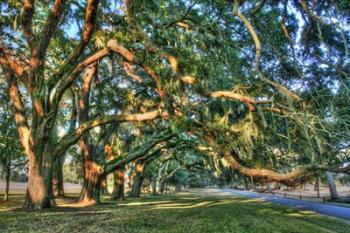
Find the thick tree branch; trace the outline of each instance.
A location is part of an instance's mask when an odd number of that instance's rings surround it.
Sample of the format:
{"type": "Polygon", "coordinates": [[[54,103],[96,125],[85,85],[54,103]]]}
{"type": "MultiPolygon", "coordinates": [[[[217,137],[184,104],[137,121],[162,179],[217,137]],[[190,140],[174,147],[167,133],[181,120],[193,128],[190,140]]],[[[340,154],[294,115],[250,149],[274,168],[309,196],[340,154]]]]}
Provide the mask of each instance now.
{"type": "Polygon", "coordinates": [[[21,21],[23,33],[24,37],[25,37],[31,51],[35,48],[35,38],[32,29],[32,20],[34,12],[34,0],[24,0],[21,15],[21,21]]]}
{"type": "Polygon", "coordinates": [[[259,104],[263,104],[272,103],[272,100],[256,100],[246,96],[236,93],[229,91],[217,91],[210,93],[210,95],[208,96],[215,98],[222,98],[222,97],[234,99],[240,102],[248,103],[247,104],[248,106],[250,111],[255,111],[256,109],[257,108],[253,105],[259,104]]]}
{"type": "Polygon", "coordinates": [[[229,151],[224,152],[224,159],[229,165],[233,169],[242,174],[256,179],[262,182],[279,182],[287,184],[292,184],[297,182],[303,177],[309,177],[314,174],[317,170],[316,166],[301,167],[287,173],[278,173],[274,171],[266,169],[258,168],[248,168],[242,165],[237,162],[229,151]]]}
{"type": "Polygon", "coordinates": [[[29,157],[29,159],[34,159],[30,144],[30,137],[31,139],[29,127],[26,117],[25,113],[25,109],[22,101],[20,92],[18,84],[16,78],[10,73],[6,73],[6,70],[5,72],[5,77],[8,83],[8,92],[11,100],[11,104],[13,108],[14,118],[14,120],[16,124],[19,136],[21,143],[23,146],[26,153],[29,157]]]}
{"type": "Polygon", "coordinates": [[[253,39],[255,46],[255,66],[258,71],[259,68],[259,64],[261,49],[261,44],[259,39],[252,25],[251,24],[244,15],[240,13],[238,9],[237,10],[237,11],[233,13],[239,18],[240,18],[248,29],[253,39]]]}
{"type": "Polygon", "coordinates": [[[172,133],[160,137],[160,138],[154,140],[142,146],[136,151],[130,153],[125,156],[116,158],[110,161],[106,164],[104,169],[103,176],[105,176],[112,172],[116,169],[125,166],[126,164],[136,160],[137,159],[145,156],[148,152],[150,150],[154,147],[160,143],[168,140],[177,135],[178,134],[172,133]]]}
{"type": "Polygon", "coordinates": [[[135,74],[132,68],[132,64],[127,62],[125,62],[123,63],[124,69],[127,75],[137,82],[139,83],[143,83],[144,81],[139,75],[135,74]]]}
{"type": "Polygon", "coordinates": [[[89,43],[93,34],[97,18],[97,14],[98,6],[100,1],[98,0],[87,0],[87,3],[85,13],[85,18],[84,29],[82,33],[80,42],[79,44],[74,51],[64,63],[60,70],[58,72],[55,76],[59,79],[68,71],[77,64],[85,48],[89,43]]]}
{"type": "Polygon", "coordinates": [[[83,70],[90,65],[106,56],[110,53],[109,49],[105,48],[104,48],[95,53],[87,58],[76,66],[74,70],[72,71],[70,75],[63,79],[59,80],[55,87],[54,87],[52,92],[50,96],[50,104],[53,106],[57,106],[62,96],[66,90],[66,89],[70,87],[78,77],[83,70]]]}
{"type": "Polygon", "coordinates": [[[16,77],[25,85],[29,92],[31,92],[31,87],[30,83],[28,79],[28,74],[26,70],[24,65],[15,60],[9,51],[5,48],[1,42],[0,43],[0,65],[5,71],[10,73],[16,77]]]}

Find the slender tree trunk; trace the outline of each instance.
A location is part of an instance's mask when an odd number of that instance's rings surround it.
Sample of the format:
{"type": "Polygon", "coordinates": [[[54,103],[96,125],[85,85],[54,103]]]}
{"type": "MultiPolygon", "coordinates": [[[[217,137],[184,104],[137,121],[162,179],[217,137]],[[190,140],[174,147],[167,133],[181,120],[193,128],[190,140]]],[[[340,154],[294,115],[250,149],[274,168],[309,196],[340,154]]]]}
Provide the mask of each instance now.
{"type": "Polygon", "coordinates": [[[319,199],[320,195],[320,188],[319,183],[320,179],[318,175],[316,178],[315,186],[314,187],[314,191],[318,192],[317,193],[317,196],[319,199]]]}
{"type": "Polygon", "coordinates": [[[101,182],[101,189],[100,187],[101,194],[108,194],[107,185],[107,179],[105,178],[103,178],[101,182]]]}
{"type": "Polygon", "coordinates": [[[38,144],[36,150],[34,153],[35,156],[29,156],[28,186],[24,206],[24,208],[29,209],[38,209],[49,208],[55,206],[55,202],[52,193],[52,168],[53,162],[51,154],[51,148],[50,143],[44,144],[38,144]]]}
{"type": "Polygon", "coordinates": [[[117,169],[114,173],[114,186],[112,195],[112,199],[115,200],[125,200],[124,189],[124,180],[125,176],[124,171],[123,169],[117,169]]]}
{"type": "Polygon", "coordinates": [[[157,195],[157,189],[156,191],[157,185],[157,175],[155,175],[152,179],[152,191],[153,195],[157,195]]]}
{"type": "Polygon", "coordinates": [[[130,197],[131,197],[135,198],[140,197],[141,190],[143,182],[145,178],[143,174],[138,174],[135,179],[133,184],[131,194],[130,192],[130,197]]]}
{"type": "Polygon", "coordinates": [[[65,156],[61,156],[53,162],[53,169],[52,188],[52,192],[54,197],[59,197],[59,196],[63,197],[65,195],[64,190],[63,170],[64,160],[65,160],[65,156]]]}
{"type": "Polygon", "coordinates": [[[338,199],[339,197],[339,195],[336,188],[336,185],[333,174],[330,172],[326,172],[327,180],[330,192],[331,199],[338,199]]]}
{"type": "Polygon", "coordinates": [[[9,199],[9,187],[10,183],[11,167],[11,157],[9,157],[7,162],[6,165],[5,182],[6,182],[5,184],[5,188],[4,201],[8,201],[9,199]]]}

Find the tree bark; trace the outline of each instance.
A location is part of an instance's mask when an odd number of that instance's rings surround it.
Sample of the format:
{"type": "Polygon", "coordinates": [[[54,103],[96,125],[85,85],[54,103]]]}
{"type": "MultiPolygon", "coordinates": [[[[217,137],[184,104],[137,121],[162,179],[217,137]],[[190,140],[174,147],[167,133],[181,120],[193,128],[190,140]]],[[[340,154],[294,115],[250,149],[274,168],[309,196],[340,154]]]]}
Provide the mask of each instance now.
{"type": "Polygon", "coordinates": [[[53,162],[51,154],[51,147],[48,143],[43,145],[37,144],[38,150],[35,157],[29,157],[29,161],[28,184],[27,191],[24,206],[24,208],[29,209],[38,209],[48,208],[52,207],[56,205],[52,193],[52,168],[53,162]]]}
{"type": "Polygon", "coordinates": [[[105,179],[104,177],[101,182],[101,187],[100,188],[101,194],[108,194],[107,181],[106,177],[105,179]]]}
{"type": "Polygon", "coordinates": [[[79,202],[89,204],[93,204],[100,203],[100,190],[101,186],[100,173],[100,168],[95,162],[91,161],[85,161],[84,164],[84,177],[82,190],[80,194],[79,201],[79,202]]]}
{"type": "Polygon", "coordinates": [[[136,198],[140,196],[141,190],[142,185],[145,177],[144,176],[145,163],[144,159],[140,159],[136,162],[135,167],[135,173],[136,175],[133,182],[132,189],[130,193],[130,197],[136,198]]]}
{"type": "Polygon", "coordinates": [[[320,195],[320,184],[319,186],[320,179],[318,175],[316,178],[316,181],[314,187],[314,191],[317,191],[317,196],[319,199],[320,195]]]}
{"type": "Polygon", "coordinates": [[[125,177],[124,170],[122,169],[117,169],[114,173],[114,186],[112,196],[112,200],[125,200],[124,189],[125,189],[124,184],[125,177]]]}
{"type": "Polygon", "coordinates": [[[157,185],[157,175],[155,175],[152,179],[152,193],[153,195],[157,195],[157,189],[156,191],[157,185]]]}
{"type": "Polygon", "coordinates": [[[5,182],[6,182],[5,184],[5,188],[4,201],[8,201],[9,199],[9,186],[10,182],[11,168],[11,157],[9,157],[7,162],[6,165],[5,182]]]}
{"type": "Polygon", "coordinates": [[[63,171],[63,167],[65,158],[65,156],[61,156],[55,160],[53,164],[53,168],[52,187],[52,192],[54,197],[61,197],[65,196],[64,189],[63,171]]]}
{"type": "Polygon", "coordinates": [[[163,193],[165,189],[166,179],[161,179],[159,185],[159,193],[163,193]]]}
{"type": "Polygon", "coordinates": [[[130,197],[131,197],[135,198],[140,197],[141,189],[145,178],[143,174],[138,174],[135,179],[134,181],[130,195],[130,197]]]}
{"type": "Polygon", "coordinates": [[[339,195],[337,191],[335,182],[333,174],[330,172],[326,172],[327,180],[330,192],[331,199],[338,199],[339,197],[339,195]]]}

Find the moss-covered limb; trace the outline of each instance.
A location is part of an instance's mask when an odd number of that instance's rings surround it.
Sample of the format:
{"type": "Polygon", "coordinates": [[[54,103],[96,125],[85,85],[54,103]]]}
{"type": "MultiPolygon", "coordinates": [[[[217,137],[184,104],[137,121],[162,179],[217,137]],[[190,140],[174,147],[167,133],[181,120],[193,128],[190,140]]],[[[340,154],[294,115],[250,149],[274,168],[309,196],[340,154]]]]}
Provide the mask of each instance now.
{"type": "Polygon", "coordinates": [[[241,164],[232,156],[231,152],[225,151],[223,159],[228,163],[229,167],[244,175],[248,176],[265,183],[272,182],[279,182],[287,184],[287,185],[299,183],[307,180],[315,176],[318,171],[330,171],[336,173],[350,173],[350,165],[342,167],[333,167],[320,165],[316,164],[312,164],[304,166],[301,166],[289,172],[285,173],[280,173],[269,169],[259,168],[249,168],[241,164]]]}
{"type": "Polygon", "coordinates": [[[348,164],[342,167],[332,168],[328,169],[328,171],[335,173],[345,173],[349,174],[350,172],[350,164],[348,164]]]}
{"type": "Polygon", "coordinates": [[[57,156],[74,144],[81,138],[83,134],[92,129],[99,126],[111,123],[122,122],[139,122],[152,120],[161,117],[167,117],[169,113],[156,110],[150,112],[131,114],[126,114],[111,116],[106,116],[98,118],[81,123],[79,127],[72,133],[65,135],[55,146],[53,152],[53,156],[57,156]]]}
{"type": "Polygon", "coordinates": [[[259,71],[259,75],[260,79],[267,83],[276,89],[281,93],[288,97],[289,97],[294,100],[298,102],[299,102],[303,101],[302,98],[284,86],[267,78],[260,72],[259,71]]]}
{"type": "MultiPolygon", "coordinates": [[[[145,144],[141,146],[135,151],[129,153],[124,156],[119,157],[114,159],[110,161],[104,166],[104,170],[102,176],[105,176],[114,171],[116,168],[125,166],[126,164],[131,162],[146,155],[150,150],[160,143],[168,140],[172,138],[178,134],[174,133],[171,133],[162,136],[145,144]]],[[[152,156],[153,153],[149,155],[152,156]]]]}
{"type": "MultiPolygon", "coordinates": [[[[138,21],[134,17],[133,0],[127,0],[125,1],[127,20],[128,24],[135,30],[136,34],[143,42],[148,52],[156,54],[165,59],[170,65],[172,70],[178,77],[183,83],[191,84],[195,84],[195,78],[191,76],[181,74],[178,64],[178,59],[174,56],[155,46],[145,31],[139,26],[138,21]]],[[[158,85],[160,85],[160,81],[158,77],[154,76],[152,71],[146,71],[150,69],[149,67],[144,67],[145,71],[150,74],[152,78],[154,78],[158,85]]],[[[195,4],[192,4],[187,10],[185,14],[181,19],[185,19],[192,9],[195,4]]]]}
{"type": "MultiPolygon", "coordinates": [[[[60,20],[63,14],[65,7],[67,3],[65,0],[55,0],[54,3],[46,20],[44,27],[40,33],[40,35],[38,39],[37,52],[37,56],[39,60],[39,61],[43,60],[46,54],[47,49],[51,41],[51,39],[55,32],[61,20],[60,20]]],[[[44,64],[42,61],[40,65],[44,64]]]]}
{"type": "Polygon", "coordinates": [[[272,170],[260,168],[249,168],[241,164],[232,156],[230,152],[225,152],[224,157],[223,157],[225,162],[227,162],[229,167],[246,176],[253,178],[262,182],[279,182],[289,184],[295,183],[298,179],[299,178],[305,176],[310,174],[308,173],[314,173],[316,172],[316,168],[312,167],[308,168],[301,167],[287,173],[279,173],[272,170]]]}

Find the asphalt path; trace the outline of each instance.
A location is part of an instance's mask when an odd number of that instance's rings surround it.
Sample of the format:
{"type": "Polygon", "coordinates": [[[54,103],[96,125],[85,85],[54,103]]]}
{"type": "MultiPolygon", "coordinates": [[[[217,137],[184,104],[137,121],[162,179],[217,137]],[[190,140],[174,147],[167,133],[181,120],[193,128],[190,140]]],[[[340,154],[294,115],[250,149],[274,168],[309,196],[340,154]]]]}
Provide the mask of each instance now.
{"type": "Polygon", "coordinates": [[[232,189],[223,189],[223,191],[236,195],[245,197],[250,198],[258,199],[273,203],[297,208],[306,210],[310,210],[318,213],[330,216],[341,218],[346,220],[350,220],[350,208],[332,205],[320,203],[306,201],[273,196],[261,194],[261,193],[250,192],[232,189]]]}

